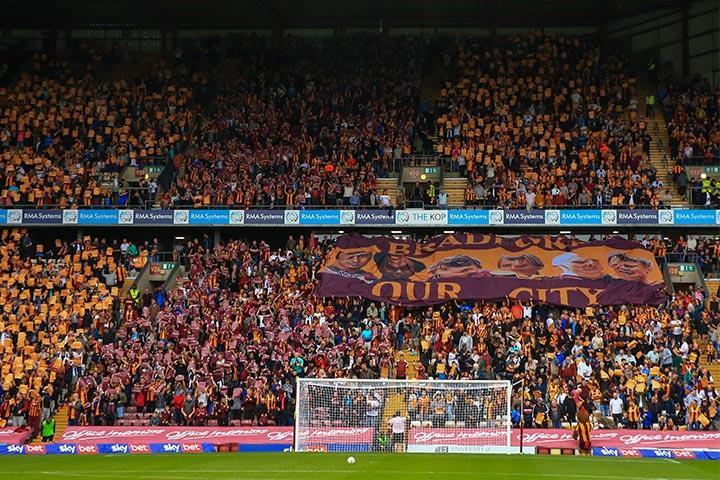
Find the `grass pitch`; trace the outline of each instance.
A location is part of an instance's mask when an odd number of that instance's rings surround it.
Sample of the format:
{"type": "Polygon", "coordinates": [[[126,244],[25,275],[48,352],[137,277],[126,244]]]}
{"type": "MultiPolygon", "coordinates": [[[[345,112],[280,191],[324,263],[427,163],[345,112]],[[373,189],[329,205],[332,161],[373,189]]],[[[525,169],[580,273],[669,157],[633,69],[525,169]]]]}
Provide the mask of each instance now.
{"type": "Polygon", "coordinates": [[[720,479],[720,461],[650,459],[632,459],[600,457],[478,455],[418,454],[354,454],[357,463],[350,465],[346,462],[348,454],[308,453],[303,454],[247,453],[217,454],[74,456],[0,456],[0,479],[68,479],[187,480],[215,479],[258,480],[390,479],[395,480],[416,480],[421,477],[436,480],[504,479],[633,480],[655,479],[688,480],[720,479]]]}

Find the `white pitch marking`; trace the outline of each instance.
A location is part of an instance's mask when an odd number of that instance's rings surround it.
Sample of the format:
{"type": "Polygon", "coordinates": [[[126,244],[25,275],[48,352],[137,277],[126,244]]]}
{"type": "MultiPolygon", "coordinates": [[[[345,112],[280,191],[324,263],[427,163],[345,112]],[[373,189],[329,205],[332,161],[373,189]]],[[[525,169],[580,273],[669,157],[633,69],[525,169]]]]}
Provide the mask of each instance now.
{"type": "MultiPolygon", "coordinates": [[[[171,478],[179,480],[194,478],[196,473],[222,473],[235,474],[239,472],[235,469],[186,469],[182,470],[167,470],[156,475],[148,475],[146,470],[142,471],[137,470],[117,472],[68,472],[44,471],[40,474],[82,478],[90,476],[115,477],[122,473],[139,473],[143,475],[132,475],[138,478],[155,479],[162,479],[171,478]],[[188,476],[168,476],[167,473],[186,473],[188,476]]],[[[568,478],[581,479],[628,480],[647,480],[651,478],[655,480],[698,480],[697,477],[693,478],[644,477],[597,475],[558,474],[506,472],[493,472],[491,476],[531,478],[556,478],[560,476],[568,478]]],[[[242,469],[246,473],[261,473],[265,474],[264,478],[268,478],[266,475],[281,474],[276,478],[285,478],[287,473],[330,474],[334,475],[353,473],[352,469],[336,470],[300,470],[296,469],[270,470],[252,470],[242,469]]],[[[423,474],[438,475],[450,472],[396,470],[382,472],[386,474],[423,474]]],[[[452,472],[453,475],[462,476],[476,476],[478,472],[452,472]]],[[[258,480],[253,478],[241,476],[236,478],[240,480],[258,480]]],[[[357,474],[365,474],[370,473],[363,470],[354,469],[357,474]]],[[[27,471],[6,472],[6,473],[27,474],[27,471]]]]}

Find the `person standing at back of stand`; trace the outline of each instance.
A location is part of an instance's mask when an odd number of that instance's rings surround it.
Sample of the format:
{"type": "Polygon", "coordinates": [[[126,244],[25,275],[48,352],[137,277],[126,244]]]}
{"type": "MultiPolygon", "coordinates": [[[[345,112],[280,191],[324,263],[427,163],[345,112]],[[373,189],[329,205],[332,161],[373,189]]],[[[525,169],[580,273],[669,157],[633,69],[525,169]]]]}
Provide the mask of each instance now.
{"type": "Polygon", "coordinates": [[[42,421],[41,426],[41,432],[42,442],[46,443],[54,441],[55,427],[56,429],[55,421],[54,417],[48,417],[42,421]]]}
{"type": "Polygon", "coordinates": [[[448,200],[448,195],[443,188],[440,188],[438,195],[438,205],[440,209],[445,209],[447,208],[448,200]]]}
{"type": "Polygon", "coordinates": [[[655,94],[651,93],[646,96],[646,116],[649,118],[654,116],[655,94]]]}
{"type": "Polygon", "coordinates": [[[140,295],[140,291],[138,287],[134,284],[133,284],[129,290],[128,293],[134,304],[135,308],[139,311],[141,298],[140,295]]]}

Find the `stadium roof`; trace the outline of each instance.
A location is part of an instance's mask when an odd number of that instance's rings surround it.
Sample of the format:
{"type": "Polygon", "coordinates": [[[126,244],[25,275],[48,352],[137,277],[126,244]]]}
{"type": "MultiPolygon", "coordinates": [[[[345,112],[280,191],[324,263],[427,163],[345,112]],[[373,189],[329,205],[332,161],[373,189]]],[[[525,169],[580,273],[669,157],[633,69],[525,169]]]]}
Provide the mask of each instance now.
{"type": "Polygon", "coordinates": [[[604,19],[625,17],[647,12],[678,9],[691,4],[689,0],[401,0],[94,0],[4,0],[3,13],[0,17],[0,28],[81,28],[93,26],[157,27],[180,28],[289,28],[308,27],[375,28],[380,26],[381,18],[384,26],[399,27],[472,27],[589,26],[597,25],[604,19]]]}

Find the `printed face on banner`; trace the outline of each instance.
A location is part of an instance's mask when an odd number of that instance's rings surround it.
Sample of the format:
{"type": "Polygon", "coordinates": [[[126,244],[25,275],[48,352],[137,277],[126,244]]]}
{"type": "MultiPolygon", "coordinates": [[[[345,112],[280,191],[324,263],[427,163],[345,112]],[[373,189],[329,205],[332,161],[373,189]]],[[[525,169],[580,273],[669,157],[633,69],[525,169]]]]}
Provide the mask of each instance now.
{"type": "Polygon", "coordinates": [[[579,307],[594,304],[643,303],[660,303],[665,299],[660,290],[663,284],[663,278],[652,254],[635,243],[617,239],[607,241],[582,243],[562,237],[541,236],[510,238],[478,234],[455,234],[433,238],[425,244],[389,238],[365,238],[358,235],[342,236],[320,272],[321,281],[315,293],[320,296],[359,296],[405,305],[420,305],[436,303],[451,299],[491,299],[508,297],[524,301],[529,300],[579,307]]]}

